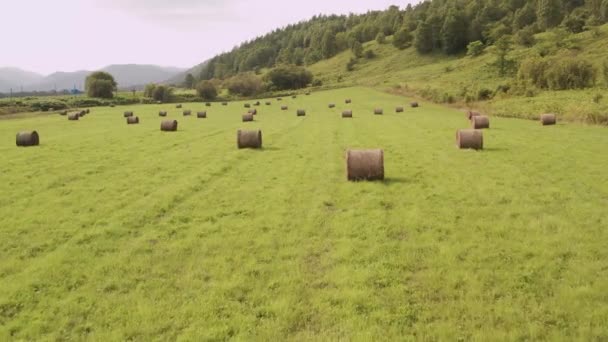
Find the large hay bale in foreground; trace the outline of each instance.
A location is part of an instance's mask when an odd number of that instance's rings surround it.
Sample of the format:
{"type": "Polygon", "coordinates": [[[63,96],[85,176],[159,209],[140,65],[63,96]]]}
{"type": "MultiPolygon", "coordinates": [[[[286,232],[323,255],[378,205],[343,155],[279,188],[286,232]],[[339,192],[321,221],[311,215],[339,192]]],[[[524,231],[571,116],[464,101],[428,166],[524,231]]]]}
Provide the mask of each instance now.
{"type": "Polygon", "coordinates": [[[306,111],[302,109],[298,109],[297,112],[297,116],[304,116],[306,115],[306,111]]]}
{"type": "Polygon", "coordinates": [[[183,112],[183,116],[190,116],[192,112],[190,111],[192,110],[184,110],[183,112]]]}
{"type": "Polygon", "coordinates": [[[182,108],[182,104],[180,104],[176,105],[177,110],[178,109],[181,109],[182,108]]]}
{"type": "Polygon", "coordinates": [[[475,129],[488,129],[490,128],[490,124],[489,117],[481,115],[479,116],[473,116],[471,122],[472,128],[475,129]]]}
{"type": "Polygon", "coordinates": [[[16,138],[16,145],[20,147],[36,146],[39,145],[39,136],[37,132],[35,131],[25,131],[17,133],[16,138]]]}
{"type": "Polygon", "coordinates": [[[201,112],[197,112],[197,118],[206,118],[207,116],[207,112],[205,111],[199,111],[201,112]]]}
{"type": "Polygon", "coordinates": [[[123,115],[124,115],[125,118],[132,116],[133,116],[133,112],[131,111],[125,111],[123,115]]]}
{"type": "Polygon", "coordinates": [[[129,116],[131,117],[127,117],[127,123],[128,125],[135,124],[139,124],[139,118],[136,116],[129,116]]]}
{"type": "Polygon", "coordinates": [[[249,111],[248,109],[248,114],[257,115],[257,109],[250,109],[249,111]]]}
{"type": "Polygon", "coordinates": [[[79,113],[72,113],[68,115],[68,120],[72,121],[76,121],[79,120],[80,116],[79,113]]]}
{"type": "Polygon", "coordinates": [[[400,113],[404,112],[404,107],[396,107],[396,113],[400,113]]]}
{"type": "Polygon", "coordinates": [[[332,103],[331,102],[328,106],[328,108],[330,108],[331,109],[336,107],[336,105],[332,103]]]}
{"type": "Polygon", "coordinates": [[[351,104],[352,102],[352,100],[350,99],[346,99],[345,102],[347,104],[351,104]]]}
{"type": "Polygon", "coordinates": [[[288,110],[288,106],[281,106],[281,110],[286,111],[284,110],[288,110]]]}
{"type": "Polygon", "coordinates": [[[353,117],[353,113],[352,110],[346,110],[342,112],[342,118],[351,118],[353,117]]]}
{"type": "Polygon", "coordinates": [[[542,114],[541,117],[541,123],[543,126],[548,125],[555,125],[557,120],[555,114],[542,114]]]}
{"type": "Polygon", "coordinates": [[[245,122],[249,122],[254,121],[254,119],[253,114],[247,113],[242,116],[242,121],[245,122]]]}
{"type": "Polygon", "coordinates": [[[254,130],[250,131],[244,130],[237,130],[237,146],[239,149],[246,148],[251,148],[258,149],[262,147],[262,134],[261,130],[254,130]]]}
{"type": "Polygon", "coordinates": [[[172,132],[177,131],[178,125],[178,121],[176,120],[165,120],[161,122],[161,131],[170,132],[172,132]]]}
{"type": "Polygon", "coordinates": [[[167,116],[167,112],[165,111],[159,111],[159,114],[157,114],[161,117],[165,117],[167,116]]]}
{"type": "Polygon", "coordinates": [[[417,102],[411,102],[410,105],[412,108],[417,108],[419,107],[419,103],[417,102]]]}
{"type": "Polygon", "coordinates": [[[384,180],[384,165],[383,150],[379,149],[372,149],[370,150],[347,150],[346,155],[347,177],[348,181],[373,180],[384,180]]]}
{"type": "Polygon", "coordinates": [[[471,120],[474,118],[472,117],[480,116],[482,115],[478,112],[474,111],[467,111],[467,115],[465,116],[469,119],[467,120],[471,120]]]}
{"type": "Polygon", "coordinates": [[[481,130],[469,129],[465,129],[456,131],[456,142],[457,146],[461,149],[466,149],[483,150],[483,134],[481,130]]]}
{"type": "Polygon", "coordinates": [[[383,115],[383,109],[377,108],[374,110],[374,114],[377,115],[383,115]]]}

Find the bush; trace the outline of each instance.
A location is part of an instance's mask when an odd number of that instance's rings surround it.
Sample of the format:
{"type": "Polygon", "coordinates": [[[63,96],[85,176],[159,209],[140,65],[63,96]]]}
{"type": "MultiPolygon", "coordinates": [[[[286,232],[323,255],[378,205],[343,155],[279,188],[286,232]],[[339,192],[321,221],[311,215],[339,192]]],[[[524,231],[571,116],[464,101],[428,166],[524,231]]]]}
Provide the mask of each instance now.
{"type": "Polygon", "coordinates": [[[521,63],[519,68],[517,77],[520,80],[529,82],[535,86],[539,88],[547,88],[547,82],[545,74],[548,68],[548,60],[544,58],[533,57],[525,60],[521,63]]]}
{"type": "Polygon", "coordinates": [[[225,86],[231,94],[234,94],[244,96],[252,96],[258,94],[262,92],[264,88],[263,84],[260,78],[256,76],[249,74],[242,74],[231,78],[225,82],[225,86]]]}
{"type": "Polygon", "coordinates": [[[153,92],[152,97],[154,100],[164,102],[170,102],[172,98],[173,90],[173,88],[163,85],[156,85],[153,92]]]}
{"type": "Polygon", "coordinates": [[[480,89],[479,88],[477,95],[477,100],[481,101],[488,100],[492,98],[493,93],[490,89],[484,88],[480,89]]]}
{"type": "Polygon", "coordinates": [[[106,98],[113,98],[113,91],[116,89],[117,85],[112,75],[106,72],[95,72],[86,77],[85,84],[86,92],[89,97],[106,98]]]}
{"type": "Polygon", "coordinates": [[[467,55],[473,57],[474,57],[478,56],[482,54],[484,50],[484,44],[480,41],[476,41],[469,43],[467,46],[467,55]]]}
{"type": "Polygon", "coordinates": [[[376,55],[373,50],[366,50],[364,54],[364,57],[367,59],[372,59],[376,57],[376,55]]]}
{"type": "Polygon", "coordinates": [[[412,34],[405,28],[402,28],[395,33],[393,37],[393,45],[397,48],[402,50],[410,47],[412,44],[414,38],[412,34]]]}
{"type": "Polygon", "coordinates": [[[379,44],[385,44],[386,42],[386,37],[384,33],[382,32],[380,32],[376,37],[376,42],[379,44]]]}
{"type": "Polygon", "coordinates": [[[350,72],[353,71],[357,61],[356,60],[355,58],[351,58],[347,64],[346,65],[346,70],[350,72]]]}
{"type": "Polygon", "coordinates": [[[283,66],[277,67],[272,70],[265,76],[265,80],[272,84],[272,86],[278,90],[299,89],[307,87],[312,82],[313,78],[312,73],[304,68],[293,65],[294,66],[283,66]]]}
{"type": "Polygon", "coordinates": [[[604,96],[600,93],[598,93],[594,95],[593,100],[594,102],[598,104],[602,101],[603,97],[604,96]]]}
{"type": "Polygon", "coordinates": [[[320,87],[324,84],[323,83],[320,79],[316,79],[312,82],[312,86],[315,87],[320,87]]]}
{"type": "Polygon", "coordinates": [[[529,47],[534,45],[536,41],[534,36],[534,32],[532,28],[531,27],[527,27],[517,32],[516,37],[516,42],[521,45],[524,46],[529,47]]]}
{"type": "Polygon", "coordinates": [[[596,76],[596,71],[592,64],[585,60],[574,58],[561,58],[553,60],[546,73],[547,82],[550,89],[556,90],[579,89],[593,86],[595,84],[596,76]]]}
{"type": "Polygon", "coordinates": [[[204,80],[200,82],[199,82],[196,87],[197,94],[204,100],[215,100],[218,94],[217,90],[214,84],[209,81],[205,80],[204,80]]]}

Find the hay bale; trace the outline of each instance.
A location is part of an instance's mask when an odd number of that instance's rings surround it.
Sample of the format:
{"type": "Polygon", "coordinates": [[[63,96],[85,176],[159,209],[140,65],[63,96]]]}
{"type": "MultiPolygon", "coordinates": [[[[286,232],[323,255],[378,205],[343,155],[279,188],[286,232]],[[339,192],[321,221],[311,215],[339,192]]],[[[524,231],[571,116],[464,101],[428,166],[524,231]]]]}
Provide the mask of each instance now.
{"type": "Polygon", "coordinates": [[[481,130],[469,129],[465,129],[456,131],[456,142],[457,146],[461,149],[466,149],[483,150],[483,134],[481,130]]]}
{"type": "Polygon", "coordinates": [[[125,118],[132,116],[133,116],[133,112],[131,111],[125,111],[123,115],[124,115],[125,118]]]}
{"type": "Polygon", "coordinates": [[[200,111],[198,112],[197,113],[197,118],[206,118],[207,116],[207,112],[205,111],[200,111]]]}
{"type": "Polygon", "coordinates": [[[161,117],[165,117],[167,116],[167,112],[165,111],[159,111],[158,115],[161,117]]]}
{"type": "Polygon", "coordinates": [[[311,95],[311,92],[306,92],[305,95],[307,96],[311,95]]]}
{"type": "Polygon", "coordinates": [[[404,107],[396,107],[396,113],[400,113],[404,112],[404,107]]]}
{"type": "Polygon", "coordinates": [[[247,113],[242,116],[242,121],[245,122],[249,122],[254,121],[254,119],[253,114],[247,113]]]}
{"type": "Polygon", "coordinates": [[[257,109],[250,109],[249,111],[248,109],[248,114],[257,115],[257,109]]]}
{"type": "Polygon", "coordinates": [[[351,99],[347,99],[346,98],[345,103],[348,104],[352,103],[352,100],[351,99]]]}
{"type": "Polygon", "coordinates": [[[136,116],[129,116],[131,117],[127,117],[127,123],[128,125],[135,124],[139,124],[139,118],[136,116]]]}
{"type": "Polygon", "coordinates": [[[418,108],[419,106],[418,102],[411,102],[410,105],[412,108],[418,108]]]}
{"type": "Polygon", "coordinates": [[[293,95],[292,98],[292,99],[296,99],[297,97],[297,95],[293,95]]]}
{"type": "Polygon", "coordinates": [[[183,116],[190,116],[192,112],[191,110],[184,110],[183,112],[183,116]]]}
{"type": "Polygon", "coordinates": [[[88,114],[90,113],[90,109],[86,109],[85,111],[87,115],[88,114]]]}
{"type": "Polygon", "coordinates": [[[223,107],[224,106],[227,106],[229,104],[226,102],[222,102],[223,107]]]}
{"type": "Polygon", "coordinates": [[[490,124],[488,116],[484,116],[480,115],[481,116],[473,116],[471,122],[472,128],[475,129],[488,129],[490,128],[490,124]]]}
{"type": "Polygon", "coordinates": [[[268,106],[272,104],[270,103],[272,102],[269,101],[265,102],[265,106],[266,104],[268,106]]]}
{"type": "Polygon", "coordinates": [[[288,106],[281,106],[281,110],[286,111],[284,110],[288,110],[288,106]]]}
{"type": "Polygon", "coordinates": [[[68,120],[73,121],[79,120],[80,116],[78,112],[74,112],[76,113],[72,113],[68,115],[68,120]]]}
{"type": "Polygon", "coordinates": [[[39,136],[37,132],[35,131],[25,131],[17,133],[16,138],[16,145],[20,147],[36,146],[39,145],[39,136]]]}
{"type": "Polygon", "coordinates": [[[251,105],[249,103],[245,103],[247,104],[244,104],[244,108],[251,108],[251,105]]]}
{"type": "Polygon", "coordinates": [[[283,98],[279,97],[275,100],[280,101],[282,101],[282,99],[283,98]]]}
{"type": "Polygon", "coordinates": [[[110,104],[110,108],[114,108],[116,106],[114,104],[110,104]]]}
{"type": "Polygon", "coordinates": [[[182,108],[182,104],[180,104],[176,105],[177,110],[178,109],[181,109],[182,108]]]}
{"type": "Polygon", "coordinates": [[[86,115],[86,111],[84,110],[79,111],[78,113],[80,117],[84,117],[86,115]]]}
{"type": "Polygon", "coordinates": [[[170,132],[177,131],[178,124],[177,120],[165,120],[161,122],[161,131],[170,132]]]}
{"type": "Polygon", "coordinates": [[[384,180],[384,165],[383,150],[379,149],[372,149],[370,150],[347,150],[346,155],[347,178],[349,181],[374,180],[384,180]]]}
{"type": "Polygon", "coordinates": [[[211,103],[207,102],[205,105],[205,106],[210,107],[211,105],[211,103]]]}
{"type": "Polygon", "coordinates": [[[260,101],[256,101],[254,104],[254,106],[260,106],[260,101]]]}
{"type": "Polygon", "coordinates": [[[542,114],[540,119],[543,126],[550,125],[555,125],[557,120],[555,114],[542,114]]]}
{"type": "Polygon", "coordinates": [[[306,115],[306,111],[301,109],[298,109],[297,112],[297,116],[304,116],[306,115]]]}
{"type": "Polygon", "coordinates": [[[353,117],[353,113],[352,110],[346,110],[342,112],[342,118],[351,118],[353,117]]]}
{"type": "Polygon", "coordinates": [[[66,116],[67,114],[67,110],[64,110],[58,113],[62,116],[66,116]]]}
{"type": "Polygon", "coordinates": [[[474,118],[472,117],[480,116],[482,115],[478,112],[474,111],[467,111],[466,118],[467,116],[468,120],[472,120],[474,118]]]}
{"type": "Polygon", "coordinates": [[[374,114],[377,115],[383,115],[383,109],[377,108],[374,110],[374,114]]]}
{"type": "Polygon", "coordinates": [[[237,130],[237,146],[239,149],[246,148],[251,148],[258,149],[262,147],[262,134],[261,130],[253,130],[249,131],[245,130],[237,130]]]}
{"type": "Polygon", "coordinates": [[[336,106],[336,105],[332,103],[328,105],[328,108],[332,109],[330,108],[335,108],[336,106]]]}

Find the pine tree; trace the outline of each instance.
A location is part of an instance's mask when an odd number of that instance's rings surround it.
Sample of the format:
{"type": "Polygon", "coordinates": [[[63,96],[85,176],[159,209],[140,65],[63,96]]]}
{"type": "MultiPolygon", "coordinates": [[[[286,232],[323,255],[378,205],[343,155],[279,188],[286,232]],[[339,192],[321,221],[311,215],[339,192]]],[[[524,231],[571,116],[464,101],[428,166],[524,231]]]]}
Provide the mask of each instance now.
{"type": "Polygon", "coordinates": [[[414,44],[418,52],[423,53],[428,53],[432,52],[433,48],[433,35],[431,26],[425,21],[421,21],[418,26],[415,37],[414,44]]]}
{"type": "Polygon", "coordinates": [[[326,59],[331,57],[335,54],[336,48],[336,41],[335,36],[331,31],[327,30],[324,34],[321,41],[321,55],[326,59]]]}
{"type": "Polygon", "coordinates": [[[450,10],[446,17],[441,32],[443,51],[448,54],[454,54],[459,52],[466,48],[467,42],[467,23],[463,14],[455,10],[450,10]]]}

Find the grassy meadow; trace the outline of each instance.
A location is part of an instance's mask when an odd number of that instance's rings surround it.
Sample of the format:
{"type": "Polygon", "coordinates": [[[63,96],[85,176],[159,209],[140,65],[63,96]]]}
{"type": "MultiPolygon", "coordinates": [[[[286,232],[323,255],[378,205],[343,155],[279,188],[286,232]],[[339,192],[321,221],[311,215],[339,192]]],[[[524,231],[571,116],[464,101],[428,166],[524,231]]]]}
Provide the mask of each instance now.
{"type": "Polygon", "coordinates": [[[455,146],[455,131],[469,126],[462,112],[427,103],[398,115],[393,108],[409,103],[409,99],[365,88],[348,88],[317,93],[260,106],[254,123],[242,123],[243,101],[221,105],[183,104],[194,116],[184,118],[175,105],[144,105],[92,108],[90,114],[75,123],[55,114],[0,120],[0,331],[0,340],[185,340],[543,340],[608,340],[608,181],[608,135],[603,127],[561,123],[545,128],[535,121],[491,117],[491,129],[484,131],[484,151],[458,150],[455,146]],[[347,148],[384,148],[386,181],[380,182],[346,182],[344,154],[347,148]],[[263,150],[237,150],[237,129],[262,129],[263,150]],[[15,133],[32,128],[40,133],[40,147],[15,148],[15,133]],[[168,119],[179,120],[179,132],[160,132],[159,110],[169,110],[168,119]],[[122,112],[133,109],[141,124],[127,126],[122,112]],[[342,109],[354,109],[354,119],[341,119],[342,109]],[[196,119],[196,111],[207,109],[208,119],[196,119]],[[374,107],[383,107],[385,115],[372,115],[374,107]],[[297,108],[307,109],[306,117],[296,117],[297,108]],[[344,98],[353,98],[353,105],[344,106],[344,98]],[[288,111],[280,111],[280,103],[290,106],[288,111]]]}

